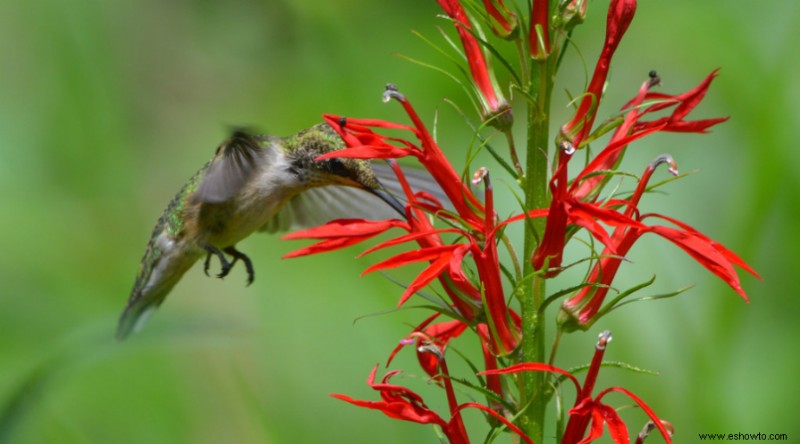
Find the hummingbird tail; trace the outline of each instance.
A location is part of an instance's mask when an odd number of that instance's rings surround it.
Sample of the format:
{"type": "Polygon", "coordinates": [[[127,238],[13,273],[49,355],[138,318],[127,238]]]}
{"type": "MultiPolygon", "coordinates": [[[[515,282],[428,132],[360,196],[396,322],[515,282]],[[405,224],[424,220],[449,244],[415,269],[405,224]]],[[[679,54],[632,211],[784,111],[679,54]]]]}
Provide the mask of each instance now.
{"type": "Polygon", "coordinates": [[[149,318],[155,311],[158,306],[158,304],[147,306],[131,306],[127,307],[120,319],[116,334],[116,339],[121,341],[127,338],[131,332],[139,331],[149,318]]]}
{"type": "Polygon", "coordinates": [[[160,256],[151,267],[145,267],[141,270],[140,275],[137,279],[126,306],[119,320],[116,336],[117,340],[123,340],[132,332],[139,331],[153,312],[157,309],[184,274],[201,256],[199,252],[190,255],[160,256]]]}

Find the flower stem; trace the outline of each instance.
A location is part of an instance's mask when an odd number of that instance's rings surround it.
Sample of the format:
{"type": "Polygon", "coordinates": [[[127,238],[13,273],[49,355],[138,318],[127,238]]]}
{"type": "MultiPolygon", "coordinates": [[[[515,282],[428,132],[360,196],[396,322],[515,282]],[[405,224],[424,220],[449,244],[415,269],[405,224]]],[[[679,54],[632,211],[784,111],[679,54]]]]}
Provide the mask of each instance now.
{"type": "MultiPolygon", "coordinates": [[[[551,65],[553,58],[550,57],[540,61],[533,61],[531,94],[535,99],[528,107],[527,159],[524,185],[525,197],[525,205],[527,209],[547,208],[549,204],[548,181],[549,109],[553,83],[551,65]]],[[[544,321],[540,309],[546,297],[545,279],[540,275],[532,275],[534,271],[530,259],[544,231],[545,221],[542,217],[526,225],[523,255],[525,266],[523,276],[533,276],[530,289],[524,293],[521,303],[523,338],[521,348],[521,361],[526,362],[545,362],[545,352],[544,321]]],[[[527,410],[521,417],[521,427],[534,442],[542,442],[545,411],[547,402],[545,372],[525,372],[522,376],[521,406],[527,406],[527,410]]]]}

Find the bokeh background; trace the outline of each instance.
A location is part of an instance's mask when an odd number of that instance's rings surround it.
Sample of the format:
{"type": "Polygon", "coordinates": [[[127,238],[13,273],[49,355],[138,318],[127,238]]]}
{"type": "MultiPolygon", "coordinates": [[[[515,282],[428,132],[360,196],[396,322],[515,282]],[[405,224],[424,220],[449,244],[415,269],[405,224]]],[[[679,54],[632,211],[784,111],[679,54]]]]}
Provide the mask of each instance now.
{"type": "MultiPolygon", "coordinates": [[[[198,265],[187,274],[144,331],[121,344],[112,339],[116,321],[126,300],[153,223],[181,184],[208,159],[230,125],[246,124],[283,136],[318,122],[322,113],[401,120],[399,107],[379,102],[384,83],[396,82],[430,123],[439,109],[439,138],[455,163],[462,166],[470,131],[444,98],[470,109],[460,87],[444,76],[395,56],[397,52],[456,71],[410,30],[416,30],[445,47],[435,27],[446,27],[433,0],[384,3],[364,1],[201,1],[38,0],[0,2],[0,348],[0,443],[164,443],[437,442],[430,427],[396,421],[330,398],[329,392],[376,399],[364,382],[369,372],[425,313],[413,310],[363,317],[394,308],[400,289],[379,275],[358,278],[369,259],[352,260],[359,250],[282,262],[281,255],[304,244],[255,235],[239,245],[256,263],[256,282],[246,289],[244,271],[238,268],[224,281],[205,277],[198,265]]],[[[611,328],[615,338],[606,357],[660,372],[657,377],[608,368],[599,385],[623,385],[637,393],[677,428],[677,442],[697,442],[697,433],[788,433],[791,441],[800,439],[796,417],[798,317],[797,268],[800,154],[793,136],[800,124],[796,108],[800,6],[792,2],[644,1],[616,57],[603,112],[610,113],[632,96],[651,68],[659,71],[667,92],[687,91],[715,68],[723,67],[696,117],[732,116],[705,136],[664,135],[637,144],[625,163],[637,175],[656,154],[671,152],[683,171],[698,171],[646,199],[651,208],[689,222],[736,251],[763,275],[763,282],[744,275],[749,304],[672,245],[647,237],[635,248],[617,282],[622,288],[658,275],[651,294],[695,284],[695,288],[675,299],[635,304],[614,312],[589,331],[564,338],[557,364],[566,368],[589,362],[597,332],[611,328]]],[[[600,50],[607,2],[594,1],[586,24],[575,31],[576,44],[590,65],[600,50]]],[[[571,51],[553,101],[556,124],[567,118],[565,87],[577,92],[585,80],[587,66],[571,51]]],[[[406,369],[404,382],[423,393],[434,407],[443,407],[438,390],[426,383],[407,350],[392,367],[406,369]]],[[[630,408],[631,429],[638,429],[646,418],[630,408]]],[[[475,344],[467,340],[453,344],[470,354],[475,344]]],[[[564,278],[550,286],[551,291],[574,284],[564,278]]],[[[515,207],[509,193],[505,195],[507,212],[515,207]]],[[[474,430],[478,442],[485,431],[479,424],[474,430]]],[[[621,397],[608,399],[618,405],[630,404],[621,397]]]]}

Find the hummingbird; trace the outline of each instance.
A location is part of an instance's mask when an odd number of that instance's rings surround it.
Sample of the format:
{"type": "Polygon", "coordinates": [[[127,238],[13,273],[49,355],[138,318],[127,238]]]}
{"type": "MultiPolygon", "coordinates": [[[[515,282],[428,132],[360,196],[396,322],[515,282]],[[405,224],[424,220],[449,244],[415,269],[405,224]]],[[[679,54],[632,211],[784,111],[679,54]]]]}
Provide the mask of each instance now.
{"type": "MultiPolygon", "coordinates": [[[[254,232],[271,232],[317,226],[335,218],[350,217],[379,220],[405,215],[405,205],[392,192],[403,195],[398,181],[391,168],[360,159],[332,158],[316,161],[318,156],[345,148],[341,138],[327,123],[322,123],[288,137],[257,135],[245,129],[235,129],[227,140],[220,144],[211,160],[195,173],[169,203],[155,225],[143,256],[133,288],[119,321],[116,337],[121,340],[140,328],[149,316],[164,300],[181,278],[197,261],[205,256],[204,271],[207,276],[213,257],[219,260],[221,270],[217,277],[224,278],[238,261],[243,263],[247,273],[247,286],[253,282],[255,273],[252,261],[236,248],[236,244],[254,232]]],[[[413,186],[437,192],[432,179],[421,171],[407,175],[413,186]]]]}

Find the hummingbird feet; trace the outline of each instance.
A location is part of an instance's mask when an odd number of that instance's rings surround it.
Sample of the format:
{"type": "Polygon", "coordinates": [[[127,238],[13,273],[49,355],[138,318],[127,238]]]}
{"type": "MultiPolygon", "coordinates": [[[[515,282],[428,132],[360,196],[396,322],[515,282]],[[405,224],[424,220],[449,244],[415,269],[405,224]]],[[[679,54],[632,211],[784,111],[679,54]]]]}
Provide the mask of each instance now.
{"type": "Polygon", "coordinates": [[[217,248],[208,244],[205,248],[207,252],[207,256],[204,263],[204,273],[208,276],[208,271],[210,267],[210,262],[212,254],[220,259],[221,271],[217,276],[219,278],[223,278],[228,275],[230,271],[236,262],[241,259],[244,262],[248,276],[247,283],[248,287],[254,280],[254,269],[252,263],[249,257],[235,249],[232,245],[222,250],[233,257],[232,261],[228,262],[223,253],[217,248]]]}

